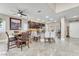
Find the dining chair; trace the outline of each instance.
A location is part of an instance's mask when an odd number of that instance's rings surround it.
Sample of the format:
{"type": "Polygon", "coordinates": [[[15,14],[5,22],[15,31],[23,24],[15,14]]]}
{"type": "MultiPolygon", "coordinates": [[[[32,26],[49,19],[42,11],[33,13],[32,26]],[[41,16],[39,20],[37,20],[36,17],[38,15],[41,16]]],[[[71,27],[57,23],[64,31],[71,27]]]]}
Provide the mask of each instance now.
{"type": "Polygon", "coordinates": [[[11,38],[10,36],[7,31],[6,34],[8,38],[7,49],[8,52],[10,48],[11,49],[15,47],[16,47],[16,41],[15,37],[12,36],[11,38]]]}
{"type": "Polygon", "coordinates": [[[23,32],[21,36],[22,37],[18,37],[16,45],[17,44],[20,48],[21,46],[21,50],[22,52],[22,48],[24,44],[28,46],[29,49],[29,36],[28,32],[23,32]]]}

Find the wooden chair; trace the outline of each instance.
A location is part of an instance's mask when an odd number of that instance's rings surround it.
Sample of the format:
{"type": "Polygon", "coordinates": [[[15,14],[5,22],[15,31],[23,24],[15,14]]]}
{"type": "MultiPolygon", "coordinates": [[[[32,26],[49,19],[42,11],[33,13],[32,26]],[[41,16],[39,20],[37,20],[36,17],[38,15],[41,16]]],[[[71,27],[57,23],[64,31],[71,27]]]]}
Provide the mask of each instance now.
{"type": "Polygon", "coordinates": [[[10,49],[16,47],[16,41],[15,37],[10,37],[7,31],[6,34],[8,38],[7,50],[8,52],[9,50],[10,49]]]}
{"type": "Polygon", "coordinates": [[[18,43],[16,43],[18,47],[21,47],[21,52],[22,50],[23,44],[27,45],[29,49],[29,36],[28,32],[26,33],[23,32],[21,36],[22,37],[18,37],[17,42],[18,43]]]}

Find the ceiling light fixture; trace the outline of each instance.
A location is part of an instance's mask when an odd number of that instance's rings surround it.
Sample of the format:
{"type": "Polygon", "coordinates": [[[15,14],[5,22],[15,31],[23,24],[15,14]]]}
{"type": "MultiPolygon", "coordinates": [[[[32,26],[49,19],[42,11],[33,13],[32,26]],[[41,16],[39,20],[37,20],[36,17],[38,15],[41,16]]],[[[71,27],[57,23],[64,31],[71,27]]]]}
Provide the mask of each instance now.
{"type": "Polygon", "coordinates": [[[22,15],[18,13],[17,15],[20,16],[22,15]]]}
{"type": "Polygon", "coordinates": [[[79,16],[74,16],[71,18],[77,18],[79,16]]]}
{"type": "Polygon", "coordinates": [[[40,10],[36,11],[39,13],[42,11],[40,10]]]}
{"type": "Polygon", "coordinates": [[[45,18],[49,18],[49,16],[45,16],[45,18]]]}

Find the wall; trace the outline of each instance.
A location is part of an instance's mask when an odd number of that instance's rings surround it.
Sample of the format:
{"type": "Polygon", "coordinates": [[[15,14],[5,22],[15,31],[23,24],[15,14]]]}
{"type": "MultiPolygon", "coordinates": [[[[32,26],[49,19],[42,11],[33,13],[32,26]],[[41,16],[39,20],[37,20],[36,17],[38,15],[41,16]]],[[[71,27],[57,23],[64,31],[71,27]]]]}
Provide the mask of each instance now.
{"type": "Polygon", "coordinates": [[[49,31],[54,30],[58,31],[60,28],[60,23],[58,22],[50,22],[52,23],[47,23],[48,29],[49,31]]]}
{"type": "Polygon", "coordinates": [[[73,23],[69,23],[69,27],[70,27],[69,31],[70,33],[70,37],[75,38],[79,38],[79,22],[71,22],[73,23]]]}
{"type": "MultiPolygon", "coordinates": [[[[6,23],[6,27],[5,25],[6,29],[5,30],[10,34],[12,34],[13,30],[10,30],[10,22],[9,18],[11,17],[13,16],[11,16],[0,14],[0,18],[2,18],[6,23]]],[[[5,31],[4,33],[0,33],[0,41],[8,40],[5,38],[7,38],[6,33],[5,35],[5,31]]],[[[22,25],[26,23],[27,23],[26,19],[22,19],[22,25]]],[[[21,31],[25,31],[23,29],[23,27],[21,31]]],[[[15,18],[17,17],[12,17],[15,18]]]]}

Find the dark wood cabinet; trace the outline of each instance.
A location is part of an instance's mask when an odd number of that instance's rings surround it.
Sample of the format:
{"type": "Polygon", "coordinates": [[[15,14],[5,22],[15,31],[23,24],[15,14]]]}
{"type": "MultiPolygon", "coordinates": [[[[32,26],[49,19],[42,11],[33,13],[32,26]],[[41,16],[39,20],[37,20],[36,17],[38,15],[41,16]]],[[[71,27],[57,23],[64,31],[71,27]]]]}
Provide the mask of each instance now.
{"type": "Polygon", "coordinates": [[[29,27],[29,28],[33,28],[36,29],[41,28],[45,26],[45,24],[41,23],[34,22],[30,21],[28,21],[29,27]]]}

